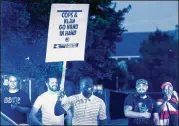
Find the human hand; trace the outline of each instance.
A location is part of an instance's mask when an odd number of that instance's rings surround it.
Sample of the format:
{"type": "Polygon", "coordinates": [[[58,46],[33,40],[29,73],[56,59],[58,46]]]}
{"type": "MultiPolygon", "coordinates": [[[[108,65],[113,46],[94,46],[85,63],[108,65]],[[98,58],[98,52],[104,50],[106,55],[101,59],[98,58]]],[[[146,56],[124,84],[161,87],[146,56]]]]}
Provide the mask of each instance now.
{"type": "Polygon", "coordinates": [[[174,89],[173,94],[175,97],[178,97],[178,94],[174,89]]]}
{"type": "Polygon", "coordinates": [[[59,102],[60,101],[64,98],[65,94],[65,91],[63,91],[59,90],[57,93],[58,97],[59,102]]]}
{"type": "Polygon", "coordinates": [[[164,102],[167,102],[171,99],[171,95],[167,94],[169,95],[165,95],[163,98],[164,102]]]}
{"type": "Polygon", "coordinates": [[[178,94],[174,89],[173,94],[173,95],[178,101],[178,94]]]}
{"type": "Polygon", "coordinates": [[[13,103],[11,105],[12,110],[13,109],[17,109],[18,105],[13,103]]]}
{"type": "Polygon", "coordinates": [[[146,111],[146,112],[143,113],[143,117],[146,118],[150,118],[151,117],[151,113],[150,113],[146,111]]]}

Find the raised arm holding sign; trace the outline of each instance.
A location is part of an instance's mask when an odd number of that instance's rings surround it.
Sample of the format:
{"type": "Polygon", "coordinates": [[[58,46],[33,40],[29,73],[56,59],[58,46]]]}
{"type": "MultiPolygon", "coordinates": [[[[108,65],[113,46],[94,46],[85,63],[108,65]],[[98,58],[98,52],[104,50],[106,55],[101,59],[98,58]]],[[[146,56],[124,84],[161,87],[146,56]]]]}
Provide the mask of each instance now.
{"type": "Polygon", "coordinates": [[[61,83],[61,90],[64,90],[65,74],[67,61],[84,61],[85,42],[86,40],[87,23],[88,19],[89,4],[52,4],[50,18],[48,34],[47,48],[46,55],[46,62],[56,62],[63,61],[63,69],[61,83]]]}

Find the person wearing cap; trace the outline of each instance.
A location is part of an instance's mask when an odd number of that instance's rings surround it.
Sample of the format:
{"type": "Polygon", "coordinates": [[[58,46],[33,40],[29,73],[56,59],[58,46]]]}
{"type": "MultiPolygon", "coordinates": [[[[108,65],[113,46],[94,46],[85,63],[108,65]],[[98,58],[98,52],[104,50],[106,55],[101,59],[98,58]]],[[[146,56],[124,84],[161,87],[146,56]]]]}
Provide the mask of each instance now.
{"type": "Polygon", "coordinates": [[[157,100],[157,103],[158,109],[160,113],[159,112],[160,118],[160,125],[171,126],[178,125],[178,96],[177,92],[173,90],[173,86],[170,82],[166,82],[162,84],[161,87],[163,95],[163,98],[157,100]]]}
{"type": "Polygon", "coordinates": [[[126,98],[124,102],[124,114],[129,120],[128,125],[131,126],[146,126],[158,125],[159,123],[159,115],[158,115],[156,102],[149,96],[146,94],[148,89],[148,81],[144,79],[138,79],[136,82],[136,93],[132,94],[129,94],[126,98]]]}

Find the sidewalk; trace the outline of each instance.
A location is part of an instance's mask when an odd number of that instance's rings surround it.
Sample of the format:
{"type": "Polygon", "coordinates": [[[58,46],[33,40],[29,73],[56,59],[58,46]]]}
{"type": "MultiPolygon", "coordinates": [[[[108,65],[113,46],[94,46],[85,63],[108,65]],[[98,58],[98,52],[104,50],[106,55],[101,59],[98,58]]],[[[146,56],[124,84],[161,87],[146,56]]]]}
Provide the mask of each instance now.
{"type": "Polygon", "coordinates": [[[123,125],[128,125],[128,119],[126,118],[120,118],[122,119],[113,120],[109,120],[107,124],[108,125],[122,125],[125,126],[123,125]]]}

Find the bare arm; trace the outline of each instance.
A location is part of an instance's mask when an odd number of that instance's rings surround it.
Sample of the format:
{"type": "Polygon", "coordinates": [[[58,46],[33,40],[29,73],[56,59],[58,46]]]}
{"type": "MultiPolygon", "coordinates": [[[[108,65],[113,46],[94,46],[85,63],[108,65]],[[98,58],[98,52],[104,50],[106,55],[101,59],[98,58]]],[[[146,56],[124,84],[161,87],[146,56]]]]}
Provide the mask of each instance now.
{"type": "Polygon", "coordinates": [[[69,110],[65,110],[62,106],[62,103],[64,106],[64,100],[68,97],[66,96],[64,91],[58,91],[57,95],[58,93],[58,98],[55,105],[54,110],[54,114],[57,116],[64,114],[69,110]]]}
{"type": "Polygon", "coordinates": [[[18,110],[25,113],[30,113],[31,108],[19,106],[18,105],[17,110],[18,110]]]}
{"type": "Polygon", "coordinates": [[[14,109],[15,109],[21,112],[25,113],[29,113],[31,109],[30,107],[23,107],[19,105],[13,104],[11,104],[11,108],[14,109]]]}
{"type": "Polygon", "coordinates": [[[164,103],[163,101],[161,105],[158,101],[157,103],[157,107],[158,105],[157,109],[159,113],[163,110],[167,103],[167,101],[164,101],[164,103]]]}
{"type": "MultiPolygon", "coordinates": [[[[167,103],[172,97],[171,95],[165,95],[163,98],[163,102],[161,102],[163,103],[157,102],[157,108],[158,112],[160,112],[165,109],[163,108],[165,107],[167,103]]],[[[177,101],[177,105],[178,103],[178,93],[175,91],[173,91],[173,95],[176,99],[177,101]]]]}
{"type": "Polygon", "coordinates": [[[157,113],[153,113],[154,120],[153,118],[154,122],[154,124],[157,125],[159,125],[159,114],[157,113]]]}
{"type": "Polygon", "coordinates": [[[39,109],[38,109],[34,107],[33,107],[30,114],[30,117],[35,124],[38,125],[44,125],[37,119],[36,115],[39,109]]]}
{"type": "Polygon", "coordinates": [[[173,95],[176,99],[178,104],[179,101],[178,94],[176,91],[173,91],[173,95]]]}
{"type": "Polygon", "coordinates": [[[71,110],[69,110],[68,109],[67,114],[65,118],[65,120],[67,124],[67,126],[71,126],[72,124],[72,115],[73,117],[71,110]]]}
{"type": "Polygon", "coordinates": [[[124,107],[124,115],[129,118],[150,118],[151,114],[152,113],[144,112],[145,113],[136,112],[132,111],[132,106],[127,105],[125,106],[124,107]]]}
{"type": "Polygon", "coordinates": [[[55,105],[54,112],[55,115],[58,116],[63,114],[66,113],[66,112],[62,106],[62,104],[60,100],[58,99],[55,105]]]}
{"type": "Polygon", "coordinates": [[[107,119],[106,110],[106,106],[103,100],[101,100],[101,102],[99,112],[99,122],[98,120],[99,125],[106,125],[107,123],[107,119]]]}

